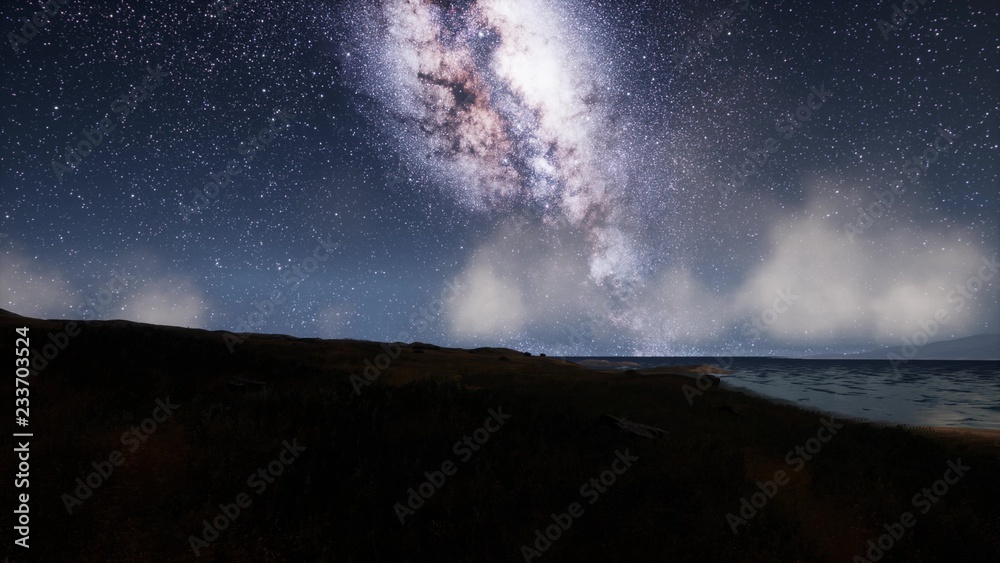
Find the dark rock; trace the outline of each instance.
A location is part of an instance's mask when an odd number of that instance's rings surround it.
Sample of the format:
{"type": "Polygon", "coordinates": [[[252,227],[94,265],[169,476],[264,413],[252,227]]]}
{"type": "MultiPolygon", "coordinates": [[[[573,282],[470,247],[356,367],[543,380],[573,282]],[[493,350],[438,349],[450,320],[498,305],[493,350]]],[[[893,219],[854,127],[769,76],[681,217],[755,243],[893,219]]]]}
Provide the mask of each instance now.
{"type": "Polygon", "coordinates": [[[602,422],[606,425],[620,428],[630,433],[647,438],[655,439],[668,437],[668,431],[647,425],[630,421],[624,418],[611,415],[603,415],[602,422]]]}

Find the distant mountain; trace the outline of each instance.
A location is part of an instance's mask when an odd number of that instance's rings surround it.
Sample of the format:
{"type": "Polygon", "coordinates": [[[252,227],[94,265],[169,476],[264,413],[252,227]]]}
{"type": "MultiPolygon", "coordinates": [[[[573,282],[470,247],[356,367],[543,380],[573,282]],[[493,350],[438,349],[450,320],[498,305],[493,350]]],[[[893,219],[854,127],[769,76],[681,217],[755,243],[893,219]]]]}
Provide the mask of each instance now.
{"type": "Polygon", "coordinates": [[[897,357],[921,360],[1000,360],[1000,334],[981,334],[952,340],[934,342],[919,346],[908,347],[903,345],[853,354],[826,354],[809,357],[816,359],[888,359],[890,353],[897,357]]]}

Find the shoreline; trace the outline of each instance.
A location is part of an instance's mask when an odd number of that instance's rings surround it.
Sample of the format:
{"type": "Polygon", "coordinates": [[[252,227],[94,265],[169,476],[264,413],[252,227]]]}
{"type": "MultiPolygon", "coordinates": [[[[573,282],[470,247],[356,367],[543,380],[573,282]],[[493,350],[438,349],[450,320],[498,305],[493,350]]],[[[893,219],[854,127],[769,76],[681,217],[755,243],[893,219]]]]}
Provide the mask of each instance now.
{"type": "Polygon", "coordinates": [[[993,442],[994,445],[1000,446],[1000,428],[988,428],[961,426],[921,425],[883,420],[875,420],[802,404],[794,401],[760,393],[752,389],[726,384],[724,379],[734,372],[716,366],[700,365],[672,366],[634,370],[643,375],[674,375],[696,379],[704,375],[715,376],[726,389],[747,395],[773,404],[791,406],[815,412],[819,414],[835,416],[854,423],[869,424],[882,427],[899,427],[908,429],[917,433],[927,433],[942,437],[947,436],[993,442]]]}
{"type": "Polygon", "coordinates": [[[1000,446],[1000,429],[992,429],[969,427],[931,426],[913,427],[941,436],[956,435],[959,437],[966,437],[994,441],[996,446],[1000,446]]]}

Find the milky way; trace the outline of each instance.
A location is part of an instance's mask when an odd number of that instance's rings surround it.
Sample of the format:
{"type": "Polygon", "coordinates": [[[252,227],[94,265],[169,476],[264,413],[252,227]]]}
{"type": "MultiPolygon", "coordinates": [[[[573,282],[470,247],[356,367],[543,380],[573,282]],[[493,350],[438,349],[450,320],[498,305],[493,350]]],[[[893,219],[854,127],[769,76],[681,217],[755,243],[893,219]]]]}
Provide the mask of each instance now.
{"type": "Polygon", "coordinates": [[[617,287],[636,278],[639,266],[627,236],[616,226],[615,196],[622,187],[622,141],[611,134],[610,92],[616,82],[615,69],[599,66],[601,48],[580,23],[581,13],[570,5],[538,1],[413,2],[400,0],[359,12],[365,19],[358,26],[372,47],[361,57],[368,88],[385,93],[384,108],[398,119],[387,124],[400,141],[396,148],[450,189],[463,204],[484,211],[514,211],[520,206],[538,207],[549,221],[564,220],[582,231],[591,244],[590,275],[595,282],[617,287]]]}

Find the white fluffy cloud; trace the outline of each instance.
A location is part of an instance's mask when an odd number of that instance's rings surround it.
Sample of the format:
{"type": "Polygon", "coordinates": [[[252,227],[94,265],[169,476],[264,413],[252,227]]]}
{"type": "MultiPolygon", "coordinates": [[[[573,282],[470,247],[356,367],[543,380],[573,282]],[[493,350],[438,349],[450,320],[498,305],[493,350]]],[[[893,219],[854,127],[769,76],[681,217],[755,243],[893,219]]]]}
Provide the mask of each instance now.
{"type": "Polygon", "coordinates": [[[127,299],[122,307],[120,315],[124,319],[147,323],[176,326],[201,328],[205,326],[207,308],[204,293],[188,279],[150,282],[140,287],[127,299]]]}
{"type": "Polygon", "coordinates": [[[575,230],[565,225],[549,224],[544,226],[537,221],[515,218],[509,222],[490,240],[478,248],[463,272],[454,281],[464,289],[445,307],[445,317],[451,336],[464,343],[498,343],[530,332],[552,344],[559,340],[560,331],[568,334],[581,320],[588,311],[607,310],[604,299],[589,280],[588,249],[575,230]]]}
{"type": "Polygon", "coordinates": [[[13,251],[0,254],[0,306],[19,314],[36,317],[93,320],[123,319],[149,323],[201,328],[205,326],[208,305],[203,290],[189,278],[165,274],[152,253],[138,254],[123,259],[121,268],[106,272],[89,282],[72,281],[68,274],[41,261],[13,251]]]}
{"type": "Polygon", "coordinates": [[[617,342],[617,351],[638,354],[685,354],[716,350],[787,350],[811,346],[897,344],[944,309],[949,315],[938,338],[961,336],[982,330],[991,314],[995,316],[999,276],[987,282],[960,308],[954,297],[954,287],[976,277],[989,253],[968,241],[974,238],[956,228],[951,237],[934,237],[918,230],[901,228],[905,221],[889,219],[851,240],[838,221],[850,212],[849,204],[864,200],[864,192],[814,193],[801,208],[781,216],[762,218],[767,223],[761,260],[737,276],[724,292],[713,288],[682,262],[645,277],[628,290],[596,285],[589,273],[586,244],[579,232],[550,225],[508,225],[477,249],[458,281],[469,289],[445,311],[454,337],[469,343],[470,336],[484,342],[544,342],[555,348],[567,343],[567,324],[593,323],[593,337],[583,341],[576,351],[583,354],[602,342],[617,342]]]}
{"type": "Polygon", "coordinates": [[[22,315],[37,317],[59,317],[78,304],[72,286],[58,269],[46,265],[43,261],[11,251],[0,255],[0,302],[3,308],[22,315]]]}
{"type": "Polygon", "coordinates": [[[459,337],[510,336],[521,330],[523,324],[527,319],[527,312],[520,287],[516,279],[506,277],[496,271],[490,263],[483,261],[475,261],[458,282],[469,289],[455,300],[451,326],[453,334],[459,337]]]}
{"type": "Polygon", "coordinates": [[[631,311],[623,317],[638,341],[636,352],[655,354],[664,352],[662,345],[666,343],[690,344],[714,339],[720,336],[724,328],[736,320],[738,312],[733,310],[731,300],[726,296],[709,290],[700,283],[689,269],[682,267],[662,272],[656,282],[650,285],[637,302],[631,303],[631,311]]]}
{"type": "MultiPolygon", "coordinates": [[[[779,341],[793,344],[810,343],[840,339],[872,340],[893,343],[902,335],[912,333],[919,321],[933,318],[937,310],[948,307],[948,292],[956,283],[963,282],[978,269],[980,252],[956,240],[930,238],[923,234],[888,234],[852,241],[834,223],[809,219],[817,214],[808,209],[798,219],[776,224],[770,232],[771,253],[767,260],[750,272],[740,290],[734,296],[734,309],[760,318],[768,333],[779,341]],[[781,291],[791,296],[786,303],[775,305],[781,291]]],[[[956,330],[973,319],[972,308],[953,313],[952,323],[956,330]]]]}

